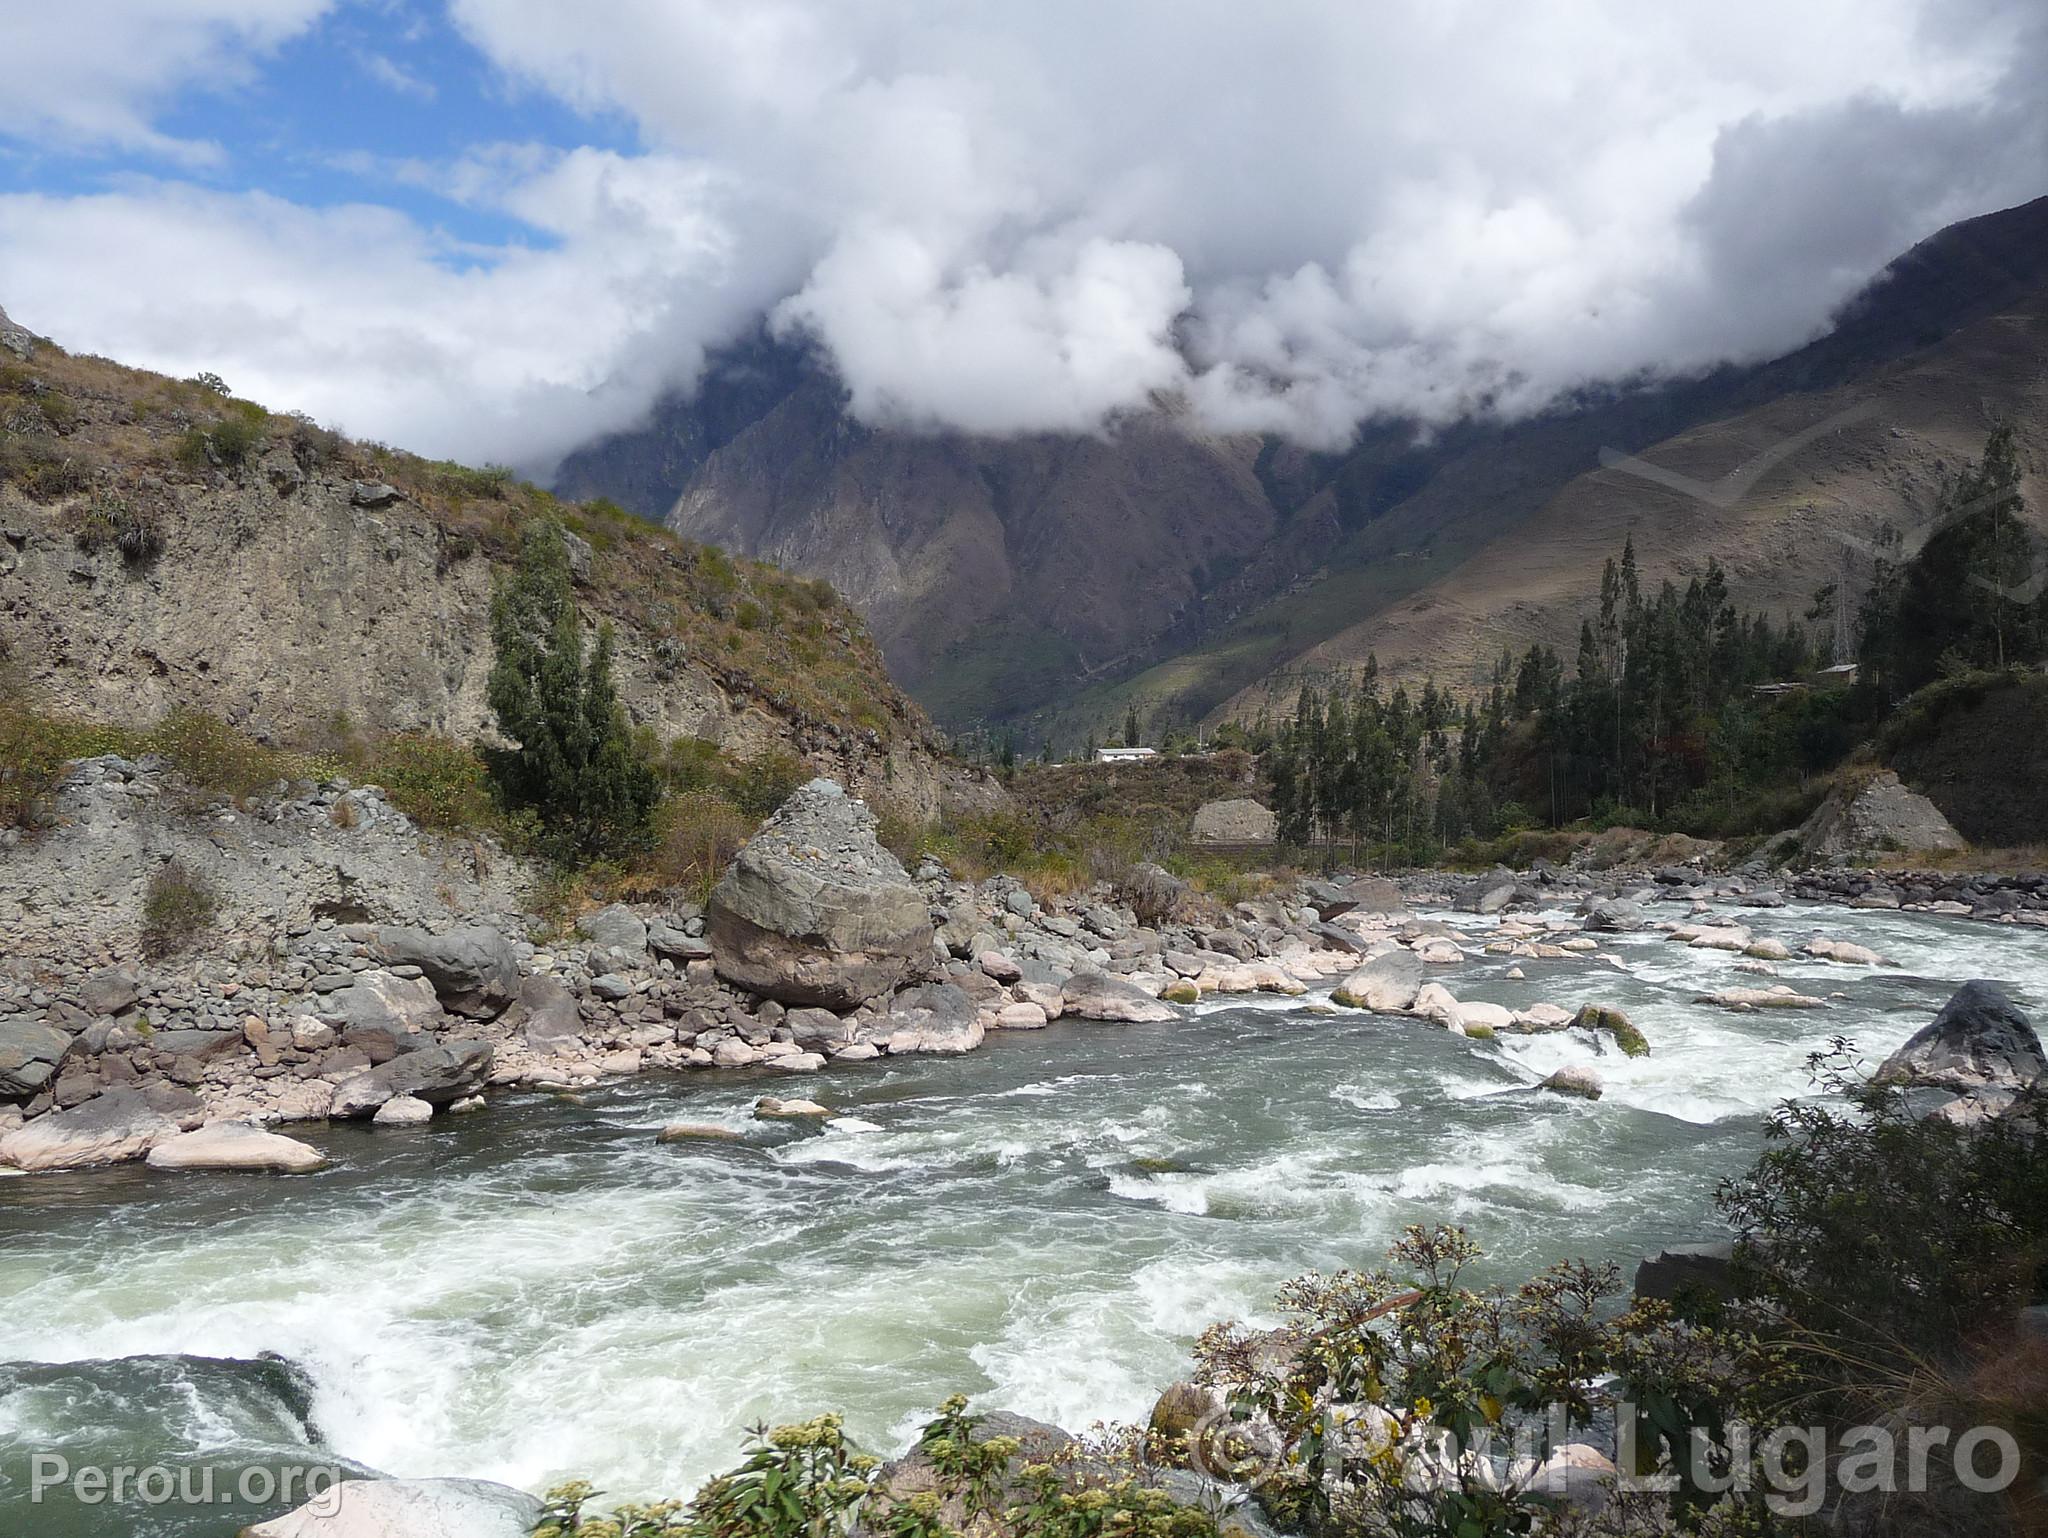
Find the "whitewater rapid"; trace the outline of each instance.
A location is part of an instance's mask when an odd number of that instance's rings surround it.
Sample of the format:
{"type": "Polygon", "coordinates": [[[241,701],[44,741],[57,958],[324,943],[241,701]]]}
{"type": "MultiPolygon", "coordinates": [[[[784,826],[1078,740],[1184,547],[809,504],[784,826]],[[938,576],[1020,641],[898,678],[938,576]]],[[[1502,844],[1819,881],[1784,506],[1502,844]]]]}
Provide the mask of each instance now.
{"type": "MultiPolygon", "coordinates": [[[[304,1370],[316,1434],[345,1457],[396,1475],[471,1475],[535,1489],[576,1474],[618,1495],[685,1492],[734,1459],[743,1426],[838,1408],[867,1444],[891,1452],[948,1392],[1071,1426],[1143,1415],[1209,1321],[1268,1317],[1274,1284],[1306,1268],[1373,1264],[1404,1223],[1445,1219],[1470,1226],[1502,1280],[1576,1254],[1631,1263],[1644,1250],[1713,1233],[1712,1188],[1755,1156],[1761,1114],[1807,1087],[1807,1056],[1843,1034],[1874,1060],[1926,1021],[1962,978],[2001,979],[2038,1020],[2048,1005],[2048,932],[1919,916],[1798,906],[1728,916],[1795,945],[1817,932],[1875,946],[1896,968],[1780,963],[1783,980],[1834,999],[1829,1010],[1734,1015],[1692,1002],[1705,989],[1755,983],[1727,955],[1666,943],[1661,934],[1602,937],[1618,960],[1539,961],[1475,958],[1442,978],[1462,1000],[1619,1004],[1653,1043],[1648,1058],[1597,1057],[1607,1095],[1594,1104],[1534,1093],[1539,1078],[1595,1048],[1567,1034],[1474,1042],[1413,1020],[1310,1012],[1310,1000],[1211,1001],[1171,1026],[1060,1025],[998,1036],[964,1059],[885,1059],[802,1082],[850,1120],[824,1128],[755,1122],[752,1100],[792,1086],[768,1074],[647,1078],[568,1099],[531,1096],[412,1133],[339,1126],[310,1136],[335,1158],[329,1171],[288,1180],[119,1171],[0,1180],[0,1361],[72,1364],[160,1352],[247,1360],[275,1352],[304,1370]],[[655,1144],[658,1127],[673,1119],[721,1122],[745,1141],[655,1144]]],[[[137,1378],[134,1432],[198,1454],[278,1435],[207,1393],[137,1378]]],[[[0,1459],[52,1435],[50,1401],[0,1382],[0,1459]]],[[[1490,922],[1440,914],[1483,935],[1490,922]]]]}

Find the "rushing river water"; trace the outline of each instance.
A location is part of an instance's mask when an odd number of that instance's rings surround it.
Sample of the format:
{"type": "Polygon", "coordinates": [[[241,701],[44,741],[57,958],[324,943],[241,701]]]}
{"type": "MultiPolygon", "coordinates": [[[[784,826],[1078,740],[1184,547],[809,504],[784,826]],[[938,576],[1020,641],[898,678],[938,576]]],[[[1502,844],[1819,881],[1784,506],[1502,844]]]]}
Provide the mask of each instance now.
{"type": "Polygon", "coordinates": [[[340,1126],[307,1135],[335,1159],[326,1172],[288,1179],[116,1171],[0,1180],[0,1364],[0,1479],[0,1533],[222,1536],[248,1509],[28,1507],[29,1456],[52,1449],[80,1462],[310,1462],[306,1440],[393,1475],[477,1475],[535,1489],[574,1473],[615,1494],[680,1493],[731,1461],[746,1424],[840,1407],[868,1445],[893,1451],[947,1392],[1072,1426],[1142,1415],[1208,1321],[1264,1313],[1275,1283],[1303,1269],[1375,1262],[1403,1223],[1447,1218],[1469,1226],[1501,1280],[1575,1254],[1632,1262],[1645,1249],[1711,1234],[1713,1185],[1754,1157],[1762,1112],[1806,1087],[1806,1055],[1841,1033],[1874,1058],[1927,1021],[1960,979],[1998,978],[2037,1019],[2048,1004],[2048,931],[1798,906],[1732,917],[1795,944],[1816,933],[1863,941],[1902,963],[1882,970],[1799,962],[1779,969],[1801,991],[1840,994],[1829,1010],[1735,1015],[1691,1003],[1702,988],[1757,984],[1725,955],[1666,943],[1660,933],[1609,938],[1625,968],[1594,960],[1466,963],[1443,978],[1461,999],[1622,1005],[1653,1042],[1649,1058],[1600,1057],[1607,1097],[1589,1104],[1533,1092],[1540,1076],[1595,1049],[1565,1034],[1477,1043],[1409,1019],[1305,1012],[1294,1000],[1215,1005],[1165,1026],[1068,1025],[997,1036],[970,1057],[881,1060],[805,1080],[745,1075],[648,1078],[568,1099],[526,1095],[416,1132],[340,1126]],[[820,1129],[752,1121],[753,1098],[797,1088],[857,1120],[820,1129]],[[655,1130],[673,1118],[726,1122],[744,1142],[656,1145],[655,1130]]]}

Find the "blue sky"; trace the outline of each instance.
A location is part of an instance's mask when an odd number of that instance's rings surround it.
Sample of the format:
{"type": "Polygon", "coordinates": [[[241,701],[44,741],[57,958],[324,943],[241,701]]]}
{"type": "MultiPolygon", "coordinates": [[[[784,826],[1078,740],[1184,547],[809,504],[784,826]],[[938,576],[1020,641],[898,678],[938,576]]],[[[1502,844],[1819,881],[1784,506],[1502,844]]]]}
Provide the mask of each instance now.
{"type": "MultiPolygon", "coordinates": [[[[451,163],[480,145],[515,144],[568,150],[587,145],[630,154],[640,148],[634,123],[623,112],[579,112],[545,91],[515,81],[484,58],[436,5],[393,0],[387,4],[341,4],[274,49],[251,52],[240,69],[192,82],[169,97],[153,123],[167,137],[221,150],[217,164],[171,158],[169,167],[183,179],[224,189],[267,192],[309,207],[363,200],[386,205],[458,242],[489,246],[510,242],[552,244],[555,237],[501,210],[458,198],[405,174],[404,167],[451,163]]],[[[165,156],[109,153],[103,143],[17,137],[6,141],[0,186],[60,195],[86,194],[166,172],[165,156]]]]}
{"type": "Polygon", "coordinates": [[[1110,0],[0,0],[0,305],[63,344],[179,374],[211,368],[249,396],[428,452],[545,472],[563,453],[693,384],[706,353],[760,322],[816,340],[862,420],[916,429],[1096,432],[1167,399],[1190,425],[1340,446],[1366,418],[1526,412],[1599,380],[1692,371],[1797,345],[1887,260],[1943,224],[2048,191],[2048,18],[2036,0],[1573,0],[1520,8],[1466,0],[1110,0]]]}

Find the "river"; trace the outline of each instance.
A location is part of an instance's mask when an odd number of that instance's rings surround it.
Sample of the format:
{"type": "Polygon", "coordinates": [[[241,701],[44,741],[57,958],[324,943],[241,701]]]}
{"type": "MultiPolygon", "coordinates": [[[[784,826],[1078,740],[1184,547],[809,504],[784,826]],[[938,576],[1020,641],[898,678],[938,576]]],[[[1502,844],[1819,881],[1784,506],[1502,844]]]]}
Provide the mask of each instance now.
{"type": "Polygon", "coordinates": [[[569,1098],[525,1095],[413,1132],[340,1125],[302,1134],[335,1160],[323,1173],[288,1179],[114,1171],[1,1179],[0,1532],[186,1538],[231,1534],[252,1508],[29,1506],[30,1456],[222,1466],[341,1457],[395,1475],[473,1475],[534,1489],[579,1474],[618,1496],[683,1492],[734,1459],[743,1426],[839,1407],[868,1446],[893,1452],[949,1391],[1070,1426],[1143,1415],[1210,1320],[1268,1316],[1274,1284],[1304,1269],[1373,1264],[1404,1223],[1451,1219],[1469,1226],[1501,1281],[1576,1254],[1631,1263],[1646,1249],[1712,1234],[1714,1184],[1754,1158],[1764,1111],[1807,1087],[1806,1057],[1840,1033],[1875,1059],[1927,1021],[1962,978],[1999,979],[2037,1019],[2048,1005],[2048,932],[1915,915],[1799,906],[1730,916],[1794,945],[1817,932],[1870,945],[1901,963],[1881,970],[1796,961],[1778,968],[1801,991],[1841,995],[1828,1010],[1735,1014],[1692,1003],[1699,990],[1764,982],[1657,934],[1604,937],[1624,968],[1597,961],[1470,961],[1442,979],[1464,1000],[1620,1004],[1653,1043],[1646,1059],[1598,1058],[1608,1092],[1594,1104],[1534,1092],[1538,1077],[1595,1049],[1568,1035],[1472,1041],[1410,1019],[1313,1013],[1286,999],[1212,1004],[1170,1026],[1059,1025],[997,1036],[969,1057],[886,1059],[799,1081],[764,1075],[651,1076],[569,1098]],[[823,1128],[754,1121],[755,1096],[812,1093],[849,1119],[823,1128]],[[656,1130],[675,1118],[727,1123],[745,1140],[656,1145],[656,1130]]]}

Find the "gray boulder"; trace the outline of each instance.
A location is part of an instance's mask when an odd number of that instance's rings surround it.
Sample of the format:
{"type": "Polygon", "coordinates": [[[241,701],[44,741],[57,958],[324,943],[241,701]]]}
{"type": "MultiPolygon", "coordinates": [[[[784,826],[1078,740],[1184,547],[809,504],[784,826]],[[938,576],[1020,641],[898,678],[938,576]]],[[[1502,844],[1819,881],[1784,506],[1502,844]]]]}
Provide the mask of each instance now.
{"type": "Polygon", "coordinates": [[[1730,1281],[1734,1251],[1732,1243],[1723,1241],[1672,1246],[1639,1262],[1634,1282],[1635,1297],[1673,1302],[1686,1297],[1706,1297],[1725,1293],[1730,1281]]]}
{"type": "Polygon", "coordinates": [[[783,1023],[789,1030],[794,1041],[804,1046],[833,1045],[851,1042],[855,1033],[851,1023],[827,1010],[811,1007],[799,1007],[788,1012],[783,1023]]]}
{"type": "Polygon", "coordinates": [[[21,1099],[38,1093],[50,1082],[72,1046],[73,1038],[65,1032],[26,1015],[0,1016],[0,1099],[21,1099]]]}
{"type": "Polygon", "coordinates": [[[801,788],[741,850],[711,896],[707,933],[719,977],[742,989],[790,1004],[849,1011],[894,988],[933,951],[933,929],[926,901],[900,865],[876,840],[874,815],[833,781],[820,778],[801,788]]]}
{"type": "Polygon", "coordinates": [[[2048,1065],[2037,1035],[2026,1015],[1993,983],[1975,980],[1962,984],[1936,1017],[1890,1056],[1879,1070],[1879,1079],[1893,1083],[1944,1088],[1964,1093],[1989,1088],[2015,1091],[2033,1083],[2048,1065]]]}
{"type": "Polygon", "coordinates": [[[537,975],[525,979],[521,987],[518,1002],[522,1015],[521,1027],[526,1045],[535,1051],[553,1053],[581,1043],[582,1021],[575,996],[564,984],[551,977],[537,975]]]}
{"type": "Polygon", "coordinates": [[[521,980],[516,956],[508,939],[489,925],[471,924],[437,935],[419,929],[390,927],[379,929],[374,950],[386,963],[417,966],[431,985],[443,1008],[475,1019],[495,1019],[518,997],[521,980]]]}
{"type": "Polygon", "coordinates": [[[80,989],[80,999],[87,1011],[94,1016],[108,1016],[117,1015],[130,1008],[138,1001],[141,993],[140,979],[133,967],[122,966],[101,970],[91,975],[80,989]]]}
{"type": "Polygon", "coordinates": [[[1604,1092],[1604,1084],[1597,1070],[1586,1064],[1568,1064],[1556,1070],[1540,1083],[1539,1089],[1556,1094],[1589,1100],[1599,1100],[1604,1092]]]}
{"type": "Polygon", "coordinates": [[[665,919],[657,917],[647,925],[647,946],[657,954],[681,962],[710,958],[712,952],[708,941],[665,919]]]}
{"type": "Polygon", "coordinates": [[[239,1538],[526,1538],[542,1517],[538,1498],[507,1486],[468,1479],[348,1480],[289,1513],[243,1529],[239,1538]]]}
{"type": "Polygon", "coordinates": [[[1332,994],[1332,1001],[1345,1006],[1392,1014],[1404,1013],[1413,1007],[1424,980],[1424,965],[1416,953],[1405,948],[1388,952],[1370,961],[1346,978],[1332,994]]]}
{"type": "Polygon", "coordinates": [[[624,904],[614,904],[580,919],[577,926],[580,933],[599,946],[638,955],[646,952],[649,942],[649,925],[624,904]]]}
{"type": "Polygon", "coordinates": [[[444,1017],[433,988],[424,978],[401,978],[389,972],[374,971],[358,974],[354,983],[321,996],[313,1009],[316,1017],[340,1030],[344,1040],[363,1045],[357,1038],[381,1034],[398,1043],[439,1025],[444,1017]]]}
{"type": "Polygon", "coordinates": [[[953,983],[929,983],[906,989],[893,997],[878,1033],[882,1043],[893,1053],[963,1053],[979,1047],[985,1039],[978,1006],[963,988],[953,983]]]}
{"type": "Polygon", "coordinates": [[[1634,932],[1645,928],[1649,922],[1646,912],[1637,904],[1624,898],[1609,898],[1594,903],[1586,910],[1584,926],[1587,931],[1622,933],[1634,932]]]}
{"type": "Polygon", "coordinates": [[[1085,971],[1074,974],[1062,986],[1064,1016],[1120,1023],[1161,1023],[1179,1019],[1179,1011],[1124,979],[1096,971],[1085,971]]]}
{"type": "Polygon", "coordinates": [[[421,1047],[351,1076],[336,1086],[331,1114],[335,1119],[370,1115],[394,1098],[410,1096],[434,1105],[444,1105],[482,1090],[494,1059],[492,1047],[483,1041],[461,1040],[421,1047]]]}

